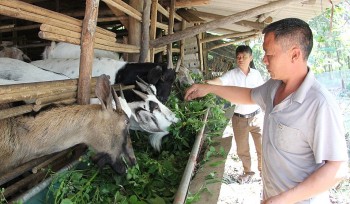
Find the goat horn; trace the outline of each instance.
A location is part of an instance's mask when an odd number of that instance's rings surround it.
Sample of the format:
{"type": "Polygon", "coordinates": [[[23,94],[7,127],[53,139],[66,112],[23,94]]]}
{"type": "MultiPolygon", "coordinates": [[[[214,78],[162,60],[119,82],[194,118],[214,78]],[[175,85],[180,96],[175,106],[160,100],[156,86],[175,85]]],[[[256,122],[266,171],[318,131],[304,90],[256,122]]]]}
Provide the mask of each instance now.
{"type": "MultiPolygon", "coordinates": [[[[148,86],[150,86],[150,84],[146,82],[141,78],[137,75],[138,76],[136,76],[138,81],[140,81],[143,85],[148,86]]],[[[137,81],[136,80],[136,82],[137,82],[137,81]]]]}
{"type": "Polygon", "coordinates": [[[123,90],[121,84],[119,84],[120,94],[120,95],[124,100],[125,98],[123,92],[123,90]]]}
{"type": "Polygon", "coordinates": [[[147,99],[147,95],[146,94],[134,89],[132,89],[133,92],[139,96],[145,101],[147,99]]]}

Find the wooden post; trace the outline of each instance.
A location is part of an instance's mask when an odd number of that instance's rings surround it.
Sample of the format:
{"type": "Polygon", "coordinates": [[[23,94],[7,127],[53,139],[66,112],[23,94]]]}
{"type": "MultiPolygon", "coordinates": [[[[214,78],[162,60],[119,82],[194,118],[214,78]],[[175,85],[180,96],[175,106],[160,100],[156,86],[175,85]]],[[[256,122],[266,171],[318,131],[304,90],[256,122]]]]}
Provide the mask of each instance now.
{"type": "MultiPolygon", "coordinates": [[[[129,44],[138,46],[139,47],[140,47],[141,41],[141,24],[138,20],[133,18],[129,18],[129,27],[128,38],[129,44]]],[[[141,0],[130,0],[129,3],[130,6],[139,11],[142,11],[143,4],[139,1],[141,0]]],[[[131,62],[137,62],[139,59],[139,54],[135,53],[133,54],[129,54],[128,56],[128,60],[131,62]]]]}
{"type": "Polygon", "coordinates": [[[258,15],[264,13],[276,10],[289,5],[290,4],[298,0],[278,0],[280,1],[275,1],[271,3],[265,4],[261,6],[237,13],[223,18],[219,19],[206,23],[201,24],[201,25],[185,29],[185,30],[159,38],[150,42],[150,47],[160,47],[163,45],[169,44],[171,42],[177,41],[186,38],[194,36],[199,33],[204,32],[218,28],[228,24],[234,23],[239,21],[243,19],[247,19],[258,15]]]}
{"type": "Polygon", "coordinates": [[[92,71],[92,66],[94,55],[94,40],[96,28],[97,19],[98,15],[99,0],[86,0],[86,5],[85,16],[83,22],[82,29],[81,42],[81,46],[80,65],[79,69],[78,92],[78,96],[77,100],[78,104],[89,104],[90,96],[90,90],[92,71]]]}
{"type": "Polygon", "coordinates": [[[202,44],[200,42],[202,38],[202,33],[200,33],[196,36],[197,38],[198,54],[198,56],[200,64],[200,69],[203,73],[204,70],[203,63],[203,53],[202,44]]]}
{"type": "MultiPolygon", "coordinates": [[[[201,43],[202,48],[201,46],[202,51],[203,61],[204,73],[207,74],[208,72],[208,63],[207,65],[208,59],[208,52],[206,50],[206,43],[201,43]]],[[[206,38],[207,37],[207,33],[203,33],[203,38],[201,40],[206,38]]]]}
{"type": "MultiPolygon", "coordinates": [[[[156,36],[156,29],[157,29],[156,25],[157,21],[157,14],[158,0],[152,0],[151,13],[151,17],[150,34],[150,40],[155,40],[156,36]]],[[[155,49],[153,48],[154,49],[150,49],[150,62],[154,62],[154,55],[155,49]]]]}
{"type": "MultiPolygon", "coordinates": [[[[169,35],[173,34],[174,22],[175,4],[175,0],[171,0],[170,6],[169,9],[169,17],[168,22],[169,20],[168,31],[168,35],[169,35]]],[[[167,45],[168,63],[168,68],[174,68],[173,62],[172,59],[172,42],[171,42],[167,45]]]]}
{"type": "Polygon", "coordinates": [[[151,0],[144,0],[144,8],[142,18],[142,38],[141,36],[142,41],[141,45],[139,62],[146,62],[147,57],[148,53],[149,45],[150,34],[149,30],[150,24],[150,14],[151,0]]]}
{"type": "MultiPolygon", "coordinates": [[[[185,41],[183,38],[180,42],[180,56],[182,66],[184,63],[185,49],[184,51],[185,45],[184,47],[185,41]]],[[[186,22],[187,21],[183,20],[181,22],[181,31],[185,29],[186,27],[186,22]]]]}

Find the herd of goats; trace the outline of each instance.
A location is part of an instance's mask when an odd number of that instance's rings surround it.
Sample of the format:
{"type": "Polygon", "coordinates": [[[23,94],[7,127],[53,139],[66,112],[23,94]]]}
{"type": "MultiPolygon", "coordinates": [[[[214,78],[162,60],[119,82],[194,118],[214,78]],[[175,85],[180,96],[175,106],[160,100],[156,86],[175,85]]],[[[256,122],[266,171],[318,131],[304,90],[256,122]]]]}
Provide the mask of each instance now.
{"type": "MultiPolygon", "coordinates": [[[[92,98],[89,105],[78,105],[58,106],[46,109],[34,114],[26,114],[0,120],[0,170],[0,176],[17,166],[36,158],[66,149],[80,143],[86,144],[94,149],[97,153],[93,160],[100,166],[109,165],[120,174],[125,173],[126,169],[122,156],[129,167],[135,165],[136,161],[128,129],[149,132],[149,142],[156,151],[160,151],[162,139],[165,135],[169,134],[168,129],[170,125],[179,121],[175,114],[164,105],[170,94],[172,85],[176,77],[175,70],[167,68],[166,64],[152,63],[129,63],[122,60],[117,53],[95,49],[93,64],[92,77],[98,77],[95,90],[96,98],[92,98]],[[121,91],[118,96],[111,84],[135,85],[137,89],[121,91]]],[[[46,48],[42,55],[42,60],[32,61],[22,51],[15,47],[0,47],[0,85],[18,84],[25,83],[71,79],[79,78],[80,46],[64,43],[53,43],[46,48]]],[[[14,106],[12,104],[0,104],[0,110],[14,106]]]]}

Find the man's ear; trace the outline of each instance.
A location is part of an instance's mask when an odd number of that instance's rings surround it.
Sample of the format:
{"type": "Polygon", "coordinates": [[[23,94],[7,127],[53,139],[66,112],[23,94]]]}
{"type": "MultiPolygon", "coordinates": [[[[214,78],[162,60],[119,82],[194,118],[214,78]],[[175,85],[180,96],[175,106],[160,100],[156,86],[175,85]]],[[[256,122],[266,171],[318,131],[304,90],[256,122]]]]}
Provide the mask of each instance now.
{"type": "Polygon", "coordinates": [[[293,63],[297,61],[302,58],[302,56],[301,49],[297,47],[293,47],[291,51],[291,62],[293,63]]]}

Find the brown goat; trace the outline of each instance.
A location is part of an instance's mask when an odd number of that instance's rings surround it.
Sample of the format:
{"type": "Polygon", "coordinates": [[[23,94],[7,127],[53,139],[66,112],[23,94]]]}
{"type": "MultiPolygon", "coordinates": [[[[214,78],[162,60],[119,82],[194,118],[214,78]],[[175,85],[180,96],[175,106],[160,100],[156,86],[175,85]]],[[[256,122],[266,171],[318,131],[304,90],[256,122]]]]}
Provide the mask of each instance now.
{"type": "Polygon", "coordinates": [[[95,93],[101,102],[101,105],[76,105],[53,108],[49,110],[41,112],[35,116],[21,116],[0,120],[0,175],[7,172],[10,169],[38,157],[60,151],[81,143],[86,144],[94,149],[97,153],[96,159],[99,165],[109,164],[117,173],[125,173],[126,169],[121,157],[124,156],[129,166],[135,165],[136,161],[128,130],[129,120],[127,116],[121,108],[118,98],[114,96],[117,106],[116,111],[112,107],[112,90],[106,75],[102,75],[97,81],[95,93]]]}

